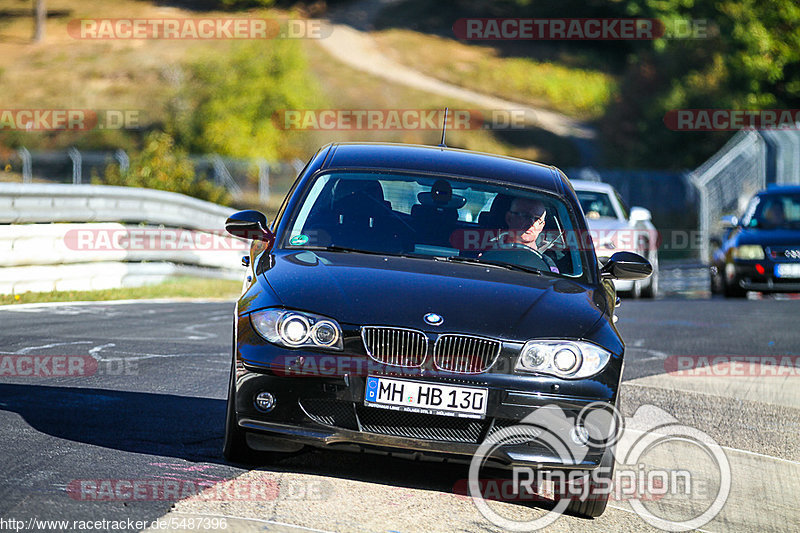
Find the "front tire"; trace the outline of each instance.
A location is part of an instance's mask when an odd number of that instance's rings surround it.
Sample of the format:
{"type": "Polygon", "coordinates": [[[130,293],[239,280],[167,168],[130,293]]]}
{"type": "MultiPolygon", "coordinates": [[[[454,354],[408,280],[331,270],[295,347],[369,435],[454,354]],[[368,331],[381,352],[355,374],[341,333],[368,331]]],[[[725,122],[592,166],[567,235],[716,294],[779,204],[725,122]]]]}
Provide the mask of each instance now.
{"type": "Polygon", "coordinates": [[[739,286],[739,285],[735,277],[730,283],[727,279],[724,274],[721,276],[723,287],[723,293],[726,298],[745,298],[747,295],[747,291],[739,286]]]}
{"type": "Polygon", "coordinates": [[[231,371],[229,381],[226,415],[225,432],[223,447],[223,455],[226,461],[234,463],[249,463],[253,461],[255,453],[247,444],[246,439],[246,432],[238,426],[235,408],[235,355],[232,359],[231,371]]]}
{"type": "Polygon", "coordinates": [[[653,299],[657,297],[659,292],[659,273],[657,252],[652,252],[650,261],[653,267],[653,271],[650,277],[648,285],[642,289],[642,297],[653,299]]]}
{"type": "Polygon", "coordinates": [[[588,496],[585,500],[575,499],[571,499],[566,509],[566,512],[588,518],[595,518],[601,516],[606,509],[611,492],[614,475],[615,463],[614,455],[611,446],[605,450],[596,476],[591,476],[587,482],[589,485],[588,491],[588,496]],[[598,479],[602,483],[595,483],[594,479],[598,479]]]}
{"type": "Polygon", "coordinates": [[[642,297],[642,284],[640,280],[633,281],[632,289],[628,293],[630,298],[634,299],[638,299],[642,297]]]}

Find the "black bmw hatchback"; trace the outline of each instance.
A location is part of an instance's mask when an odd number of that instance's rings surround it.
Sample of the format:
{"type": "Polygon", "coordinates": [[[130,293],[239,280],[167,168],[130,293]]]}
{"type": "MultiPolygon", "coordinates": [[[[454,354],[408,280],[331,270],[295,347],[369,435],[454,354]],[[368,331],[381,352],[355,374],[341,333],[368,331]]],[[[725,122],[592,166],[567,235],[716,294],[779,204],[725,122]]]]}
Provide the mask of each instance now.
{"type": "MultiPolygon", "coordinates": [[[[578,200],[566,176],[556,168],[522,160],[441,147],[365,143],[328,145],[317,152],[300,174],[270,226],[258,211],[236,212],[225,225],[231,234],[253,240],[244,290],[236,308],[224,451],[225,457],[233,462],[262,461],[307,447],[399,454],[415,458],[469,461],[481,442],[494,432],[515,424],[544,405],[558,405],[566,415],[563,436],[587,447],[580,460],[567,461],[533,440],[497,448],[490,458],[499,465],[589,471],[609,462],[610,450],[589,436],[607,434],[609,427],[595,427],[582,415],[586,410],[611,411],[616,402],[623,368],[624,345],[614,324],[616,297],[611,279],[643,279],[652,271],[647,260],[623,251],[599,265],[578,200]]],[[[606,507],[604,502],[577,502],[571,510],[596,517],[606,507]]]]}

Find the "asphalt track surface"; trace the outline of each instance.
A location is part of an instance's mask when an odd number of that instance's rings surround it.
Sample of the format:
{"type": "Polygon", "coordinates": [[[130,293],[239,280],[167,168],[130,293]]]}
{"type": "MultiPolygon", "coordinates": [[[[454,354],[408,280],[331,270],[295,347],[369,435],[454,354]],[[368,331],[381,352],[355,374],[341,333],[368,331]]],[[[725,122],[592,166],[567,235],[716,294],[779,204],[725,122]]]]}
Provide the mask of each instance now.
{"type": "MultiPolygon", "coordinates": [[[[500,531],[477,511],[472,501],[454,489],[467,476],[464,466],[415,462],[399,458],[326,451],[304,453],[270,466],[244,468],[226,464],[220,456],[228,372],[233,304],[228,302],[149,302],[72,304],[0,308],[0,356],[89,356],[97,365],[92,376],[0,377],[0,530],[34,530],[143,529],[168,525],[170,530],[293,531],[500,531]],[[205,494],[130,500],[123,497],[99,502],[75,489],[88,480],[99,484],[106,480],[178,480],[183,490],[206,486],[205,494]],[[251,487],[268,486],[267,494],[236,496],[230,486],[251,487]],[[36,520],[68,520],[66,524],[42,524],[36,520]]],[[[800,369],[786,365],[800,355],[800,301],[670,298],[653,301],[623,301],[618,325],[627,343],[622,403],[627,435],[642,435],[658,420],[699,430],[723,449],[732,475],[730,495],[717,516],[701,528],[707,531],[800,531],[797,496],[800,480],[800,369]],[[722,363],[704,374],[689,376],[669,374],[677,356],[718,356],[771,356],[785,366],[755,365],[743,374],[722,363]]],[[[703,454],[689,448],[654,451],[646,463],[682,467],[709,479],[695,485],[698,493],[646,503],[646,508],[671,520],[689,520],[713,499],[715,474],[703,454]]],[[[624,497],[613,500],[603,517],[592,520],[564,515],[547,529],[559,531],[636,531],[653,529],[624,497]]],[[[490,506],[505,517],[520,520],[545,516],[546,505],[497,501],[490,506]]]]}

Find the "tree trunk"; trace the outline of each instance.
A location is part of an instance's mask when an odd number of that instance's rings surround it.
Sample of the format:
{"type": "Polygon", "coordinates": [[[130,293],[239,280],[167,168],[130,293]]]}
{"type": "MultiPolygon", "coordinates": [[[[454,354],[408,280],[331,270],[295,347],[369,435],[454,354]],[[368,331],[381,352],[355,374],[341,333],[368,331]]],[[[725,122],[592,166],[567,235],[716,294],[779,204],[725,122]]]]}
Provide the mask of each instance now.
{"type": "Polygon", "coordinates": [[[41,42],[45,37],[46,11],[45,0],[35,0],[35,29],[33,38],[34,42],[41,42]]]}

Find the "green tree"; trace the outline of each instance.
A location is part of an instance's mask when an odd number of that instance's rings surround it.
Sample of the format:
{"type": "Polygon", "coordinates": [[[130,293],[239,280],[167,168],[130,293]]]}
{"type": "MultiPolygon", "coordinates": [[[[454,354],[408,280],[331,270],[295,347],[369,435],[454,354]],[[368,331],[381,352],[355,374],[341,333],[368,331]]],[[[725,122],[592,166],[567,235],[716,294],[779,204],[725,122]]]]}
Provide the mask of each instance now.
{"type": "Polygon", "coordinates": [[[301,132],[282,130],[276,118],[285,109],[305,109],[316,107],[321,101],[317,87],[308,73],[306,59],[297,41],[285,39],[236,44],[232,55],[207,57],[190,65],[187,78],[171,106],[170,125],[179,143],[193,152],[216,153],[233,157],[250,158],[261,157],[271,161],[299,155],[291,150],[299,150],[297,140],[301,132]]]}
{"type": "Polygon", "coordinates": [[[679,22],[708,21],[707,35],[686,39],[660,39],[632,54],[618,94],[602,121],[601,129],[610,163],[636,166],[689,167],[698,165],[730,137],[730,132],[714,133],[671,132],[663,123],[663,117],[669,110],[698,108],[743,109],[797,108],[800,103],[800,6],[792,0],[628,0],[625,4],[630,16],[652,17],[665,21],[669,29],[679,22]]]}
{"type": "Polygon", "coordinates": [[[208,181],[196,179],[194,166],[185,151],[176,147],[173,139],[169,134],[162,132],[152,132],[145,138],[144,149],[131,159],[129,168],[122,173],[117,165],[108,165],[103,180],[96,180],[106,184],[148,188],[176,192],[220,204],[228,205],[231,199],[226,190],[208,181]]]}

